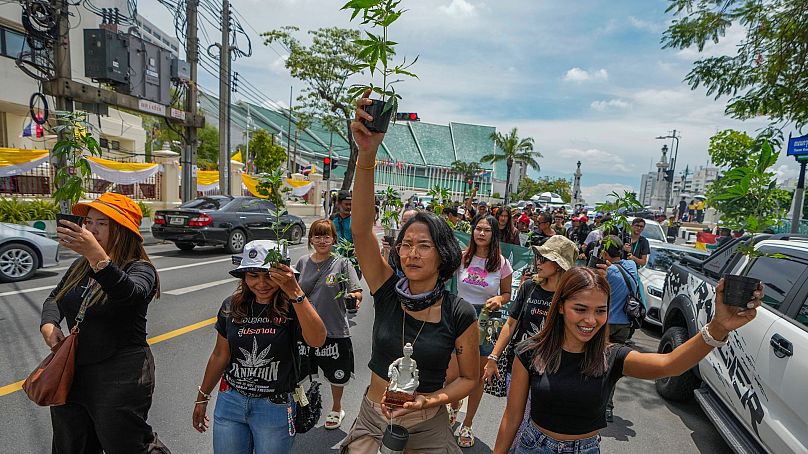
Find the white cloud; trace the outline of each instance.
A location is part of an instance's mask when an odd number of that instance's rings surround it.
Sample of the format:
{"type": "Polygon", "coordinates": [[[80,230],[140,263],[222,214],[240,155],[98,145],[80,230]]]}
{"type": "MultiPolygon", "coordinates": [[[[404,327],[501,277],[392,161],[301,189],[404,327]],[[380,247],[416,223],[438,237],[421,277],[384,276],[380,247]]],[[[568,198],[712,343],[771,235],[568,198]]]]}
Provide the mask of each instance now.
{"type": "Polygon", "coordinates": [[[455,18],[464,18],[471,17],[476,15],[476,7],[470,3],[465,0],[452,0],[450,4],[444,6],[440,6],[439,9],[448,15],[455,18]]]}
{"type": "Polygon", "coordinates": [[[606,201],[608,195],[615,192],[621,195],[626,191],[631,192],[636,192],[635,188],[631,186],[622,184],[616,184],[604,183],[591,186],[581,186],[581,192],[585,200],[588,205],[593,205],[597,203],[606,201]]]}
{"type": "Polygon", "coordinates": [[[640,19],[634,16],[629,16],[628,19],[629,24],[633,27],[640,30],[645,31],[652,33],[661,33],[667,28],[664,24],[646,20],[640,19]]]}
{"type": "Polygon", "coordinates": [[[620,99],[612,99],[608,100],[604,100],[594,101],[590,104],[591,109],[601,112],[609,110],[618,110],[627,109],[631,107],[629,103],[620,99]]]}
{"type": "Polygon", "coordinates": [[[613,153],[595,148],[584,149],[572,148],[566,148],[557,152],[557,156],[564,162],[574,162],[579,160],[587,164],[587,168],[598,169],[598,172],[611,172],[623,174],[633,171],[634,165],[630,164],[626,164],[623,158],[613,153]]]}
{"type": "Polygon", "coordinates": [[[607,70],[602,68],[597,70],[589,71],[577,67],[573,67],[566,72],[563,79],[564,81],[577,82],[582,82],[598,80],[608,80],[608,74],[607,70]]]}

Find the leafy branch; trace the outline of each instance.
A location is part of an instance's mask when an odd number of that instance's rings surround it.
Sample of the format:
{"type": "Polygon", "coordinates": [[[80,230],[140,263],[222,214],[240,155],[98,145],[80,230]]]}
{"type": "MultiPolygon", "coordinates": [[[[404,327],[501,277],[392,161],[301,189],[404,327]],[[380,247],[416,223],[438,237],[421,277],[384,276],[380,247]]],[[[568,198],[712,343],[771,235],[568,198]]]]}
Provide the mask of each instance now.
{"type": "Polygon", "coordinates": [[[630,225],[630,221],[625,213],[637,211],[642,208],[642,204],[638,200],[635,194],[627,191],[621,196],[615,190],[606,197],[615,199],[611,202],[607,201],[596,205],[596,211],[611,212],[611,217],[603,222],[601,226],[603,234],[603,245],[608,248],[616,245],[608,236],[615,233],[628,232],[630,225]]]}
{"type": "Polygon", "coordinates": [[[86,112],[56,111],[57,125],[53,127],[53,131],[63,138],[54,145],[52,152],[58,162],[66,165],[57,167],[56,178],[57,188],[53,195],[54,199],[58,202],[67,202],[74,204],[78,202],[84,193],[84,181],[91,176],[92,172],[89,163],[84,156],[85,150],[93,156],[101,156],[101,149],[93,134],[96,129],[87,119],[86,112]]]}

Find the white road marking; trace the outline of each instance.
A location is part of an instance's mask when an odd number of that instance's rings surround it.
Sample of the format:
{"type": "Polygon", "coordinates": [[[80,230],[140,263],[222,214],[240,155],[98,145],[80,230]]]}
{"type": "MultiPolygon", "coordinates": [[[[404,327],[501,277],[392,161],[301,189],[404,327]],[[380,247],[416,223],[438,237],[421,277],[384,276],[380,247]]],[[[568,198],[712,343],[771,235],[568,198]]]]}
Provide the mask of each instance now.
{"type": "Polygon", "coordinates": [[[161,292],[168,295],[180,295],[196,291],[201,290],[220,285],[228,283],[233,283],[237,281],[236,277],[223,280],[200,284],[196,285],[173,290],[161,292]]]}
{"type": "MultiPolygon", "coordinates": [[[[223,258],[212,260],[168,267],[156,269],[159,272],[168,271],[193,267],[216,263],[227,262],[231,262],[232,258],[229,257],[223,258]]],[[[5,292],[0,293],[0,297],[16,295],[41,291],[50,290],[56,287],[56,285],[51,285],[49,286],[36,287],[32,288],[5,292]]],[[[164,292],[172,295],[175,293],[168,292],[164,292]]],[[[53,268],[48,270],[54,270],[53,268]]]]}

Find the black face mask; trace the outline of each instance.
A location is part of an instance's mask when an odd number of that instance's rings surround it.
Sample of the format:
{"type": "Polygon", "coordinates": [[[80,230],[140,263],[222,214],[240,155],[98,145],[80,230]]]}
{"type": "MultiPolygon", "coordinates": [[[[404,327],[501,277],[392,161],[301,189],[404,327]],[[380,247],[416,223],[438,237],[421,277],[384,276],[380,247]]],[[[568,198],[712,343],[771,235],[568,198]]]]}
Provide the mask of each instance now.
{"type": "Polygon", "coordinates": [[[411,294],[409,287],[409,281],[405,276],[398,281],[395,288],[399,303],[403,305],[408,311],[417,312],[427,309],[436,303],[443,295],[445,291],[444,282],[439,279],[434,289],[429,292],[416,295],[411,294]]]}

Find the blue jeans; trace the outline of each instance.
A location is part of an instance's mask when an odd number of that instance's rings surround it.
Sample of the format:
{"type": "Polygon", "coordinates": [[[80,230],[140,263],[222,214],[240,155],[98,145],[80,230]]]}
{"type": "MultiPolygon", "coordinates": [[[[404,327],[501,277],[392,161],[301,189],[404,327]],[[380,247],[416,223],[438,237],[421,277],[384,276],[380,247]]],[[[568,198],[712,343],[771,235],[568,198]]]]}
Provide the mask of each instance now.
{"type": "Polygon", "coordinates": [[[561,441],[553,439],[540,431],[536,424],[531,421],[527,426],[518,440],[516,451],[517,454],[600,454],[599,446],[600,436],[596,435],[592,437],[577,440],[567,441],[561,441]]]}
{"type": "Polygon", "coordinates": [[[251,398],[243,395],[232,389],[218,393],[214,413],[213,436],[214,454],[287,454],[292,452],[294,438],[289,429],[289,416],[294,417],[296,406],[290,398],[290,404],[276,404],[264,398],[251,398]]]}

